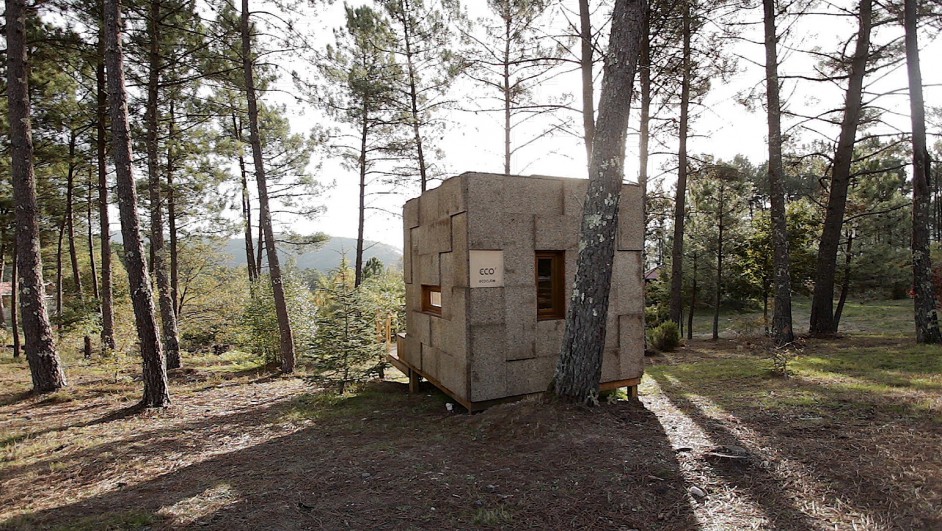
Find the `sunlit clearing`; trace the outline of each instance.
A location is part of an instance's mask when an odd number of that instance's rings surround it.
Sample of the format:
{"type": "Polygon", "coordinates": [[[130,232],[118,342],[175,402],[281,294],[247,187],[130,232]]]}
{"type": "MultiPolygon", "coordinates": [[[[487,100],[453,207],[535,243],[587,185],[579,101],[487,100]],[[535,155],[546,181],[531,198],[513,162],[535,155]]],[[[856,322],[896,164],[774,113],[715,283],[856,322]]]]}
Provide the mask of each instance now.
{"type": "Polygon", "coordinates": [[[194,496],[185,498],[170,506],[163,507],[158,511],[159,515],[172,519],[174,525],[190,525],[202,518],[208,516],[233,503],[238,500],[238,492],[230,485],[226,483],[219,483],[194,496]]]}

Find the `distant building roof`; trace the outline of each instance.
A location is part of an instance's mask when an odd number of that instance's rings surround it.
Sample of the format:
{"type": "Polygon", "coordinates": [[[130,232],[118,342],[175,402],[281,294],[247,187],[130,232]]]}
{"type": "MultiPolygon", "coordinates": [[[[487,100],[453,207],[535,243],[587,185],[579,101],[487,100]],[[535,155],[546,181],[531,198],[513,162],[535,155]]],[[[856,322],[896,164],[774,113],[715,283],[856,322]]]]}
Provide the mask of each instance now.
{"type": "Polygon", "coordinates": [[[12,293],[12,282],[0,282],[0,296],[10,296],[12,293]]]}
{"type": "Polygon", "coordinates": [[[651,269],[645,273],[644,278],[644,282],[652,282],[658,280],[660,276],[661,272],[662,266],[659,265],[651,269]]]}

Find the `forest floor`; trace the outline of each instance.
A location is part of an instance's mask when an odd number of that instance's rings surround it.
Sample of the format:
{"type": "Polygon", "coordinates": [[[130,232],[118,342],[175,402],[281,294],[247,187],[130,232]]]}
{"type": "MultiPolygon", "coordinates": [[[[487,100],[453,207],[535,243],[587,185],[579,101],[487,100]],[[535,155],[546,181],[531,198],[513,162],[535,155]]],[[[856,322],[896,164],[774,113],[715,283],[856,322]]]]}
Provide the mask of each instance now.
{"type": "Polygon", "coordinates": [[[215,529],[468,528],[545,529],[941,529],[942,519],[942,348],[916,346],[900,335],[855,333],[835,340],[806,340],[788,365],[791,377],[772,376],[766,349],[750,338],[690,341],[676,352],[649,357],[640,401],[618,400],[590,408],[532,399],[496,407],[474,416],[445,409],[449,399],[430,386],[411,396],[402,382],[374,382],[340,396],[303,375],[280,377],[238,353],[186,358],[188,368],[172,374],[173,406],[163,411],[134,411],[141,390],[136,360],[69,360],[70,388],[49,396],[29,396],[26,363],[3,358],[0,367],[0,529],[154,529],[194,527],[215,529]]]}

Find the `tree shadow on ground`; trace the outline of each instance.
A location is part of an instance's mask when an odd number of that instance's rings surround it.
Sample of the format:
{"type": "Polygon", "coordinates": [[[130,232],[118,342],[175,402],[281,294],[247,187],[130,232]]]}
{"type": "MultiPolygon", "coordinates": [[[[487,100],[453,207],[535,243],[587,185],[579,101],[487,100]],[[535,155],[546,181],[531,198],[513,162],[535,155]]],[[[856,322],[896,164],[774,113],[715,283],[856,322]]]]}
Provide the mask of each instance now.
{"type": "Polygon", "coordinates": [[[879,405],[867,394],[807,381],[790,381],[789,387],[779,389],[781,403],[789,404],[789,392],[813,397],[811,405],[778,407],[731,396],[720,381],[707,383],[688,370],[675,371],[672,366],[669,378],[662,374],[653,376],[666,396],[718,444],[740,446],[768,456],[779,456],[795,464],[796,469],[790,471],[780,462],[769,463],[771,467],[755,465],[755,461],[714,461],[710,463],[716,473],[740,489],[764,508],[776,528],[812,528],[813,521],[787,494],[790,489],[802,497],[801,505],[816,512],[815,521],[830,513],[847,517],[849,513],[866,527],[937,528],[942,525],[942,512],[938,510],[939,483],[897,469],[902,465],[894,460],[904,454],[885,447],[900,444],[911,446],[908,461],[936,462],[926,470],[937,470],[940,458],[927,449],[942,443],[942,432],[919,420],[908,427],[900,412],[916,419],[925,419],[926,412],[903,400],[888,394],[879,405]],[[718,406],[731,418],[721,420],[707,414],[697,395],[718,406]],[[742,440],[733,431],[755,433],[759,440],[742,440]],[[797,488],[800,483],[816,484],[814,492],[797,488]],[[905,443],[891,443],[897,436],[905,443]],[[918,456],[920,446],[928,452],[918,456]]]}
{"type": "MultiPolygon", "coordinates": [[[[172,527],[297,529],[308,528],[500,528],[697,529],[674,452],[656,416],[636,403],[621,402],[589,410],[569,405],[528,401],[499,406],[478,415],[447,414],[439,396],[405,395],[404,386],[387,384],[372,388],[355,398],[334,400],[309,393],[284,402],[172,428],[193,437],[209,437],[214,429],[234,434],[267,420],[278,426],[292,419],[314,420],[301,429],[231,452],[207,451],[203,461],[175,469],[167,461],[185,442],[154,431],[77,453],[68,458],[80,462],[108,456],[109,468],[143,456],[165,466],[150,477],[116,486],[82,501],[67,503],[1,522],[0,526],[14,529],[56,526],[95,518],[97,523],[145,515],[154,525],[172,527]],[[151,453],[144,454],[133,442],[146,442],[151,453]]],[[[70,481],[91,485],[101,480],[101,471],[89,471],[70,481]]],[[[6,472],[7,477],[28,472],[22,468],[6,472]]]]}

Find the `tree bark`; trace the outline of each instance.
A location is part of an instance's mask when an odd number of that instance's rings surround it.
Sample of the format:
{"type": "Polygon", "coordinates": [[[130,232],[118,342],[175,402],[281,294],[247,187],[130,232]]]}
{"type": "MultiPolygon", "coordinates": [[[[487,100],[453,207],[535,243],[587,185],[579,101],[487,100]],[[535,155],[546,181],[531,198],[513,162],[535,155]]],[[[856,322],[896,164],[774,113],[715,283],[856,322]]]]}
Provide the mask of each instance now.
{"type": "Polygon", "coordinates": [[[772,337],[776,345],[781,346],[794,341],[791,304],[791,288],[784,184],[784,171],[782,153],[780,86],[778,72],[776,16],[775,0],[763,0],[766,62],[766,84],[768,127],[768,177],[770,192],[772,232],[775,299],[772,322],[772,337]]]}
{"type": "Polygon", "coordinates": [[[835,326],[839,326],[844,306],[845,305],[849,290],[852,256],[852,246],[855,232],[851,230],[847,232],[847,245],[845,253],[844,270],[844,274],[841,285],[840,293],[834,316],[835,326]]]}
{"type": "Polygon", "coordinates": [[[913,264],[914,315],[917,343],[937,344],[942,342],[939,326],[932,275],[932,269],[929,245],[930,201],[929,185],[931,162],[926,143],[925,113],[917,36],[917,8],[915,0],[904,0],[904,17],[906,60],[909,85],[912,130],[913,162],[912,254],[913,264]]]}
{"type": "Polygon", "coordinates": [[[175,137],[175,105],[172,98],[169,103],[168,143],[167,148],[167,165],[166,169],[167,179],[167,209],[169,240],[169,259],[170,291],[175,315],[178,319],[182,302],[179,296],[179,274],[177,218],[174,181],[175,159],[173,147],[173,141],[175,137]]]}
{"type": "Polygon", "coordinates": [[[811,335],[829,335],[837,332],[833,311],[833,302],[837,255],[846,205],[857,127],[862,109],[862,86],[869,54],[869,47],[872,22],[872,0],[861,0],[859,4],[859,25],[854,56],[852,60],[845,100],[845,110],[838,145],[836,149],[824,224],[816,261],[815,278],[811,309],[810,330],[811,335]]]}
{"type": "Polygon", "coordinates": [[[104,37],[102,28],[99,61],[96,67],[97,106],[96,137],[98,181],[98,189],[101,259],[101,316],[102,320],[101,341],[102,354],[107,355],[117,349],[114,334],[114,313],[112,257],[110,234],[109,193],[107,174],[107,136],[106,132],[107,110],[107,100],[104,59],[105,52],[104,37]]]}
{"type": "Polygon", "coordinates": [[[94,188],[92,168],[93,167],[89,166],[89,173],[86,190],[87,194],[86,201],[87,242],[89,256],[90,272],[90,276],[92,283],[92,293],[95,300],[99,302],[99,314],[100,312],[100,289],[95,255],[93,225],[93,216],[92,212],[93,198],[92,193],[94,188]]]}
{"type": "Polygon", "coordinates": [[[16,226],[16,252],[18,284],[13,290],[20,290],[20,305],[26,355],[30,370],[34,392],[43,393],[55,391],[66,385],[66,379],[56,349],[46,308],[40,249],[39,213],[33,164],[33,153],[26,39],[26,24],[27,10],[24,0],[6,0],[7,75],[8,79],[7,94],[8,100],[11,153],[11,169],[16,226]]]}
{"type": "Polygon", "coordinates": [[[687,339],[692,341],[693,329],[693,323],[697,298],[696,299],[697,293],[698,257],[698,253],[694,252],[693,257],[692,286],[690,300],[689,311],[687,317],[687,339]]]}
{"type": "Polygon", "coordinates": [[[504,110],[504,173],[509,176],[511,172],[511,159],[512,155],[511,148],[511,106],[512,102],[510,84],[510,63],[511,23],[510,15],[507,15],[504,20],[505,24],[503,67],[503,72],[502,76],[503,82],[504,110]]]}
{"type": "Polygon", "coordinates": [[[723,251],[725,220],[725,184],[721,180],[719,190],[718,204],[719,206],[717,223],[718,225],[716,267],[716,275],[714,297],[714,311],[712,327],[712,341],[718,341],[719,317],[722,288],[723,264],[724,253],[723,251]]]}
{"type": "Polygon", "coordinates": [[[158,114],[161,64],[160,31],[161,0],[151,0],[149,7],[148,19],[150,38],[148,58],[149,66],[147,89],[146,116],[146,140],[150,211],[150,229],[151,250],[153,258],[152,269],[156,276],[163,345],[168,369],[175,369],[181,366],[175,304],[166,262],[167,251],[164,238],[164,229],[161,191],[162,181],[159,170],[158,132],[159,126],[158,114]]]}
{"type": "Polygon", "coordinates": [[[685,1],[682,25],[683,53],[682,79],[680,109],[678,164],[678,177],[675,196],[674,226],[672,248],[671,289],[670,294],[669,313],[670,319],[679,324],[681,319],[682,308],[683,262],[686,187],[687,183],[687,141],[688,131],[691,76],[691,43],[690,10],[689,2],[685,1]]]}
{"type": "Polygon", "coordinates": [[[11,295],[11,327],[13,339],[13,358],[20,358],[21,344],[19,329],[19,320],[17,311],[18,307],[19,299],[18,293],[19,289],[18,284],[19,279],[18,270],[18,256],[16,238],[14,238],[11,262],[11,286],[12,290],[11,295]]]}
{"type": "MultiPolygon", "coordinates": [[[[4,277],[6,262],[6,250],[5,231],[0,228],[0,282],[1,284],[4,277]]],[[[0,329],[6,329],[6,317],[5,315],[6,311],[2,295],[0,293],[0,329]]],[[[11,293],[13,290],[13,286],[11,283],[11,293]]]]}
{"type": "Polygon", "coordinates": [[[411,122],[420,178],[420,190],[424,193],[427,188],[428,177],[425,159],[423,139],[421,133],[421,118],[418,105],[419,97],[416,79],[416,74],[412,49],[412,35],[409,20],[411,9],[407,0],[406,0],[402,9],[402,15],[400,19],[403,29],[403,39],[405,47],[407,70],[409,82],[409,91],[411,122]]]}
{"type": "Polygon", "coordinates": [[[369,126],[369,108],[368,101],[364,100],[362,109],[361,138],[361,143],[359,159],[358,222],[358,227],[355,256],[355,281],[354,286],[359,287],[363,280],[363,264],[364,242],[365,214],[366,176],[366,162],[368,142],[369,126]]]}
{"type": "Polygon", "coordinates": [[[119,0],[105,0],[106,65],[108,72],[108,95],[112,127],[112,149],[117,181],[117,193],[129,286],[143,363],[144,394],[141,404],[145,407],[164,407],[170,404],[169,388],[166,371],[166,362],[158,333],[151,284],[148,274],[137,211],[137,196],[132,169],[131,143],[123,66],[123,53],[121,41],[122,24],[119,0]]]}
{"type": "MultiPolygon", "coordinates": [[[[85,296],[81,280],[81,274],[78,261],[77,248],[75,242],[74,217],[75,181],[76,166],[74,160],[75,156],[76,138],[75,132],[71,131],[69,142],[69,155],[67,177],[66,210],[65,223],[68,241],[70,262],[72,273],[73,288],[79,301],[84,303],[85,296]]],[[[85,359],[91,359],[92,349],[91,337],[87,334],[83,335],[83,350],[85,359]]]]}
{"type": "Polygon", "coordinates": [[[589,180],[581,224],[580,249],[574,283],[566,320],[566,329],[555,376],[555,391],[557,395],[583,402],[593,402],[597,400],[606,330],[620,193],[623,179],[625,146],[633,84],[640,48],[647,2],[643,0],[619,0],[614,4],[609,50],[605,68],[589,174],[589,180]]]}
{"type": "Polygon", "coordinates": [[[281,370],[285,373],[293,372],[295,364],[295,352],[293,334],[288,314],[282,276],[274,238],[261,143],[258,124],[258,108],[256,98],[252,60],[249,18],[249,0],[242,0],[241,27],[241,46],[250,134],[259,197],[260,221],[265,236],[270,277],[280,334],[280,349],[282,360],[281,370]]]}
{"type": "MultiPolygon", "coordinates": [[[[246,167],[244,158],[240,149],[238,156],[238,162],[241,176],[242,194],[242,208],[244,228],[245,247],[248,277],[250,282],[255,282],[258,278],[258,271],[256,267],[254,246],[253,243],[250,196],[246,167]]],[[[241,125],[237,119],[235,112],[232,112],[232,124],[235,138],[241,143],[242,139],[241,130],[241,125]]]]}
{"type": "MultiPolygon", "coordinates": [[[[581,54],[580,61],[581,65],[582,91],[583,104],[582,113],[584,133],[584,140],[587,157],[587,166],[591,166],[592,147],[595,135],[594,85],[593,80],[593,56],[592,33],[588,0],[579,0],[580,28],[581,54]]],[[[643,30],[643,40],[647,40],[646,31],[643,30]]]]}

